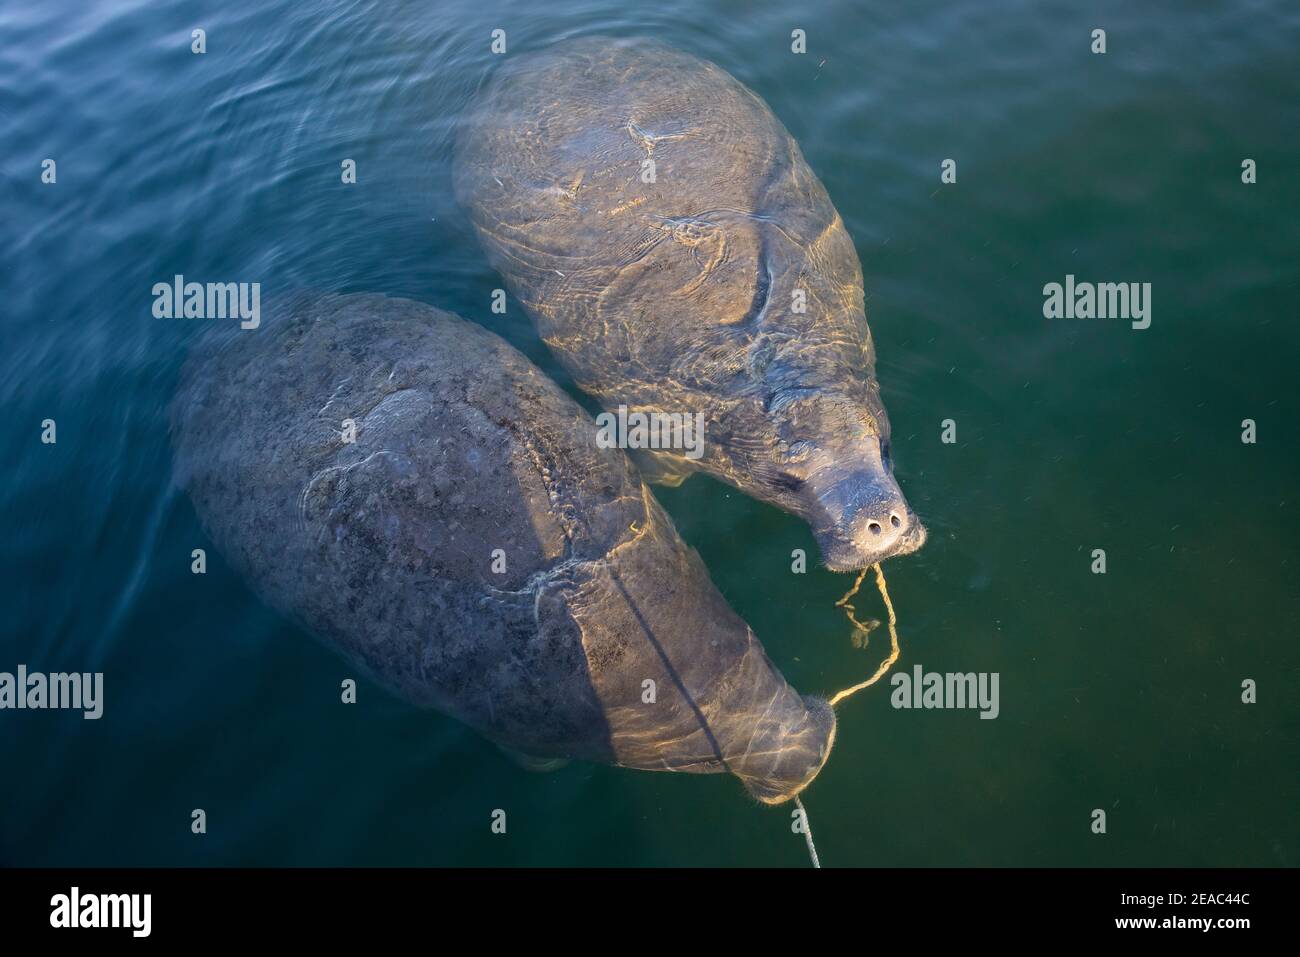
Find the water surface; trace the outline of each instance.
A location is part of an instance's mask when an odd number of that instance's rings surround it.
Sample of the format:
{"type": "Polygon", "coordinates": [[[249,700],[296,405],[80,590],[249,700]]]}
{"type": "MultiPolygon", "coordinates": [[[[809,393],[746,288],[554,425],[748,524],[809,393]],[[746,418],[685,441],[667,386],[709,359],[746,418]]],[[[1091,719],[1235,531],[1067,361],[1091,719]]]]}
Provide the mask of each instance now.
{"type": "MultiPolygon", "coordinates": [[[[61,712],[0,712],[0,862],[28,864],[808,864],[787,810],[757,807],[734,780],[581,766],[531,775],[453,720],[412,710],[363,680],[358,705],[339,704],[339,683],[353,673],[327,650],[262,606],[213,550],[206,576],[190,575],[190,550],[207,545],[189,502],[173,488],[165,412],[196,325],[152,318],[151,286],[174,276],[410,296],[489,325],[571,389],[513,300],[505,317],[489,312],[493,275],[450,191],[450,148],[464,104],[501,61],[489,52],[490,31],[505,28],[511,57],[586,34],[651,35],[717,62],[767,99],[825,183],[860,252],[900,482],[932,533],[925,550],[886,566],[904,641],[901,668],[999,673],[1001,715],[891,709],[884,684],[844,704],[836,752],[806,798],[825,865],[1294,864],[1297,859],[1297,397],[1300,200],[1296,111],[1300,11],[1291,3],[818,3],[395,2],[4,2],[0,7],[0,401],[6,478],[0,489],[0,669],[104,671],[105,718],[61,712]],[[1044,320],[1041,287],[1065,278],[1152,283],[1152,326],[1044,320]],[[489,833],[492,809],[508,810],[508,835],[489,833]],[[809,53],[789,52],[791,29],[807,30],[809,53]],[[194,807],[208,811],[208,834],[189,833],[194,807]],[[1108,834],[1089,832],[1092,809],[1108,811],[1108,834]],[[1090,53],[1092,28],[1107,29],[1108,53],[1090,53]],[[940,162],[957,159],[958,183],[940,184],[940,162]],[[342,159],[358,161],[358,184],[340,183],[342,159]],[[1258,704],[1240,703],[1244,678],[1259,682],[1258,704]],[[1108,574],[1090,573],[1093,548],[1107,550],[1108,574]],[[39,443],[44,418],[57,420],[57,445],[39,443]],[[1258,161],[1258,184],[1240,182],[1244,157],[1258,161]],[[207,54],[190,53],[193,28],[207,30],[207,54]],[[1258,422],[1257,444],[1239,441],[1243,418],[1258,422]],[[57,184],[40,183],[44,158],[57,159],[57,184]],[[956,422],[957,443],[940,442],[943,420],[956,422]]],[[[800,690],[829,693],[874,671],[886,641],[856,650],[834,602],[849,580],[819,568],[792,575],[791,549],[816,550],[804,524],[703,477],[658,494],[725,594],[800,690]]],[[[864,592],[862,614],[881,616],[876,596],[864,592]]]]}

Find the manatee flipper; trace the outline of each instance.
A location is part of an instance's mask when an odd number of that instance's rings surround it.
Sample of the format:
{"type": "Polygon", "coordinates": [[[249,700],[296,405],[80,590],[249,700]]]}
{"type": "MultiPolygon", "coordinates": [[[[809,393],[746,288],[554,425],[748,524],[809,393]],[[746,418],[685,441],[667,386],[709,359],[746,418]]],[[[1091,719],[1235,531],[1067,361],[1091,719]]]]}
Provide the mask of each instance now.
{"type": "Polygon", "coordinates": [[[497,744],[498,750],[523,770],[536,773],[546,773],[561,769],[571,763],[568,758],[548,758],[531,755],[497,744]]]}

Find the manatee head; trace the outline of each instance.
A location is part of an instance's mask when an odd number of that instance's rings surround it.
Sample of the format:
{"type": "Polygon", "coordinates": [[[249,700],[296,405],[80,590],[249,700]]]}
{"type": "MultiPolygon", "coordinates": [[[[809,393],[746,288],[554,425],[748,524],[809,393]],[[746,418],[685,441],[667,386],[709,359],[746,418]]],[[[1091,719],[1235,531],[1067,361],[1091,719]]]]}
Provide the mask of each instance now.
{"type": "Polygon", "coordinates": [[[681,540],[659,503],[643,488],[644,511],[636,520],[640,531],[611,550],[608,562],[590,567],[593,577],[571,594],[564,585],[564,605],[581,630],[592,685],[604,705],[614,762],[628,767],[733,774],[749,794],[762,803],[775,805],[792,799],[813,781],[830,756],[836,733],[836,715],[824,699],[800,694],[781,674],[750,627],[715,588],[699,555],[681,540]],[[657,691],[652,707],[643,699],[646,678],[657,691]]]}
{"type": "Polygon", "coordinates": [[[804,694],[801,698],[804,708],[794,710],[795,723],[766,720],[759,723],[744,758],[733,763],[730,769],[738,777],[749,794],[764,804],[775,805],[792,799],[808,786],[824,766],[834,744],[836,729],[836,718],[833,710],[825,700],[804,694]]]}
{"type": "Polygon", "coordinates": [[[874,389],[863,389],[846,395],[819,390],[795,391],[771,404],[768,411],[778,427],[777,468],[767,479],[782,495],[782,504],[808,521],[814,532],[823,561],[832,571],[850,571],[917,550],[926,541],[926,530],[906,500],[894,476],[888,419],[874,389]]]}

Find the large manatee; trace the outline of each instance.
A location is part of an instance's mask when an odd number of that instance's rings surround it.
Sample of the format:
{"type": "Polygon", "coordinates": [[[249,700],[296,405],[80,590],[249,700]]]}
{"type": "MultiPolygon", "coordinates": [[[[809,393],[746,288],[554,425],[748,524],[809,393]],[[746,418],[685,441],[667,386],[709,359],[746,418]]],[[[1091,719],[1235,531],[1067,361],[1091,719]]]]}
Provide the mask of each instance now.
{"type": "Polygon", "coordinates": [[[215,543],[262,597],[338,649],[403,699],[453,715],[505,747],[539,758],[578,758],[646,769],[734,773],[761,802],[777,803],[793,797],[817,775],[832,747],[836,719],[826,702],[798,695],[775,668],[746,624],[731,610],[621,450],[597,448],[592,418],[523,356],[494,334],[431,306],[378,295],[302,295],[277,303],[258,330],[238,331],[197,349],[185,366],[171,417],[177,476],[215,543]]]}
{"type": "Polygon", "coordinates": [[[457,145],[455,188],[492,260],[535,321],[541,335],[578,383],[610,410],[705,414],[706,440],[702,459],[660,451],[646,475],[673,482],[697,468],[808,520],[830,569],[849,570],[919,548],[926,534],[893,478],[888,423],[874,372],[874,348],[865,316],[861,267],[843,222],[791,136],[759,97],[714,64],[652,42],[589,38],[510,63],[478,94],[457,145]]]}

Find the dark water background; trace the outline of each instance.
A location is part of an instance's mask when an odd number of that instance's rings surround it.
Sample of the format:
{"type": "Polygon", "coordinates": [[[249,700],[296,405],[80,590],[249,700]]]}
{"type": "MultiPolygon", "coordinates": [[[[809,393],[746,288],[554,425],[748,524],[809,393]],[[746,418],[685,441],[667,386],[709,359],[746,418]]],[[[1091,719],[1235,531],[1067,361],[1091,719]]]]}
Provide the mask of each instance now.
{"type": "MultiPolygon", "coordinates": [[[[172,277],[379,292],[425,300],[491,326],[568,386],[513,300],[507,317],[489,313],[492,274],[450,192],[450,146],[463,105],[495,67],[489,32],[505,28],[512,57],[582,34],[653,35],[717,62],[768,100],[825,183],[860,251],[901,484],[932,532],[925,550],[887,566],[905,651],[899,667],[1000,673],[1001,715],[892,709],[883,683],[844,705],[835,753],[806,798],[824,864],[1297,864],[1298,733],[1297,388],[1300,221],[1300,8],[1294,3],[664,3],[312,2],[138,3],[4,0],[0,5],[0,442],[0,670],[104,671],[105,717],[87,722],[76,712],[0,712],[0,862],[43,864],[808,864],[786,809],[758,808],[734,780],[581,766],[531,775],[452,720],[411,710],[363,680],[357,706],[338,703],[344,664],[259,603],[213,550],[207,576],[190,575],[190,549],[207,546],[189,502],[173,488],[165,413],[194,324],[151,317],[151,285],[172,277]],[[1070,272],[1081,280],[1152,282],[1153,326],[1044,320],[1041,288],[1070,272]],[[958,184],[940,185],[940,162],[958,159],[958,184]],[[492,809],[508,810],[508,835],[489,833],[492,809]],[[58,445],[39,443],[42,419],[57,419],[58,445]],[[209,834],[189,833],[194,807],[207,809],[209,834]],[[1109,53],[1089,52],[1092,28],[1107,29],[1109,53]],[[807,30],[809,53],[789,53],[792,28],[807,30]],[[359,183],[340,184],[341,159],[357,160],[359,183]],[[1090,551],[1106,548],[1108,574],[1090,574],[1090,551]],[[1107,835],[1089,832],[1092,808],[1108,811],[1107,835]],[[43,158],[58,160],[57,185],[39,182],[43,158]],[[207,29],[208,53],[190,53],[192,28],[207,29]],[[1258,444],[1240,442],[1241,419],[1258,421],[1258,444]],[[1240,703],[1242,679],[1258,681],[1258,704],[1240,703]],[[1241,184],[1244,157],[1258,161],[1259,183],[1241,184]],[[940,421],[956,420],[958,443],[940,443],[940,421]]],[[[815,549],[804,524],[701,477],[659,495],[724,592],[801,691],[831,692],[873,671],[886,639],[858,651],[834,602],[848,582],[822,569],[790,574],[791,548],[815,549]]],[[[858,606],[881,615],[870,591],[858,606]]]]}

